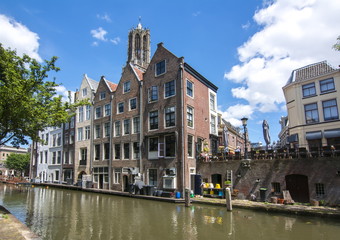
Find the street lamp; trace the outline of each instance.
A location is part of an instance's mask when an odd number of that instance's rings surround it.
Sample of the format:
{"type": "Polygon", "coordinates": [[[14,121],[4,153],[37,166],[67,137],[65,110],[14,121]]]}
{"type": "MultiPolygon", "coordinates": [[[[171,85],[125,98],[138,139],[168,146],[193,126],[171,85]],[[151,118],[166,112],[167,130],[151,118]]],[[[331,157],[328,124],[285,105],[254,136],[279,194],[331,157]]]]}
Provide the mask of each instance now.
{"type": "Polygon", "coordinates": [[[244,141],[245,145],[244,154],[244,159],[248,159],[247,144],[247,140],[246,133],[247,135],[247,130],[246,125],[247,127],[247,122],[248,118],[244,117],[242,119],[241,118],[242,124],[244,128],[244,141]]]}

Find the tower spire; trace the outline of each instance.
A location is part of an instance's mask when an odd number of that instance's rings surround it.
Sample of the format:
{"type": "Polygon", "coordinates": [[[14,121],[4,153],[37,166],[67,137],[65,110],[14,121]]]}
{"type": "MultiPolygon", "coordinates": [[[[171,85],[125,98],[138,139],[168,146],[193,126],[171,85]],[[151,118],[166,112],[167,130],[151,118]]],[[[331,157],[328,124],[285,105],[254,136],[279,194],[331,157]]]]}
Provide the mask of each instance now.
{"type": "Polygon", "coordinates": [[[141,16],[138,17],[139,21],[137,27],[132,29],[129,33],[128,52],[128,59],[127,61],[145,68],[147,67],[150,61],[150,30],[146,29],[143,28],[141,22],[141,16]]]}

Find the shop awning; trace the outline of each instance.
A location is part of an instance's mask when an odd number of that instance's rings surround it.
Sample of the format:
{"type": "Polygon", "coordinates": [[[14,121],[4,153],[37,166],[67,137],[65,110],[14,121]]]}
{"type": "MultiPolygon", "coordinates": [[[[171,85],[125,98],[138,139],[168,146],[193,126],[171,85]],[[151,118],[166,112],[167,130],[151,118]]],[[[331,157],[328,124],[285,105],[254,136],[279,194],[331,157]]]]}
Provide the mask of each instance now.
{"type": "Polygon", "coordinates": [[[330,130],[325,130],[324,133],[324,137],[327,138],[333,138],[340,137],[340,129],[334,129],[330,130]]]}
{"type": "Polygon", "coordinates": [[[306,132],[306,140],[311,140],[322,139],[322,133],[321,131],[317,131],[315,132],[306,132]]]}
{"type": "Polygon", "coordinates": [[[287,137],[287,142],[291,143],[296,142],[298,142],[298,134],[293,134],[287,137]]]}

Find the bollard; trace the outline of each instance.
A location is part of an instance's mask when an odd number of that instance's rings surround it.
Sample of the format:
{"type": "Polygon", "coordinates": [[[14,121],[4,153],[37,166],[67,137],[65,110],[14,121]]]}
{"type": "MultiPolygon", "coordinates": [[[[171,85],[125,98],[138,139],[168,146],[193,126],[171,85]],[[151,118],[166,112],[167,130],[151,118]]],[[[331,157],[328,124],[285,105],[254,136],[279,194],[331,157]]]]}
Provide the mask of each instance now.
{"type": "Polygon", "coordinates": [[[226,194],[225,192],[226,200],[226,206],[228,211],[232,211],[232,207],[231,196],[230,188],[226,188],[225,190],[226,194]]]}
{"type": "Polygon", "coordinates": [[[190,206],[190,190],[189,189],[185,189],[185,206],[188,207],[190,206]]]}

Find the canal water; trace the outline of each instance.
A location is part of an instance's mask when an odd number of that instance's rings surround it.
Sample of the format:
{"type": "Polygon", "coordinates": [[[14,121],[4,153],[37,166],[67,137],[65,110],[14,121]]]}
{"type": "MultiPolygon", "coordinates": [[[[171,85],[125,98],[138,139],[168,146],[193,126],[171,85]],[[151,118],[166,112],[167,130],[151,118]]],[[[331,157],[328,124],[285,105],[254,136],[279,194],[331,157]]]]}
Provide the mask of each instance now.
{"type": "Polygon", "coordinates": [[[271,214],[255,211],[235,209],[231,212],[227,212],[226,208],[217,206],[195,205],[187,208],[182,204],[177,204],[131,198],[52,188],[34,187],[22,187],[0,183],[0,205],[4,206],[33,231],[43,239],[59,240],[64,239],[92,239],[137,240],[141,239],[154,240],[212,240],[219,239],[254,240],[258,239],[265,240],[289,239],[308,240],[328,240],[339,239],[340,233],[340,221],[313,217],[294,216],[279,214],[271,214]]]}

